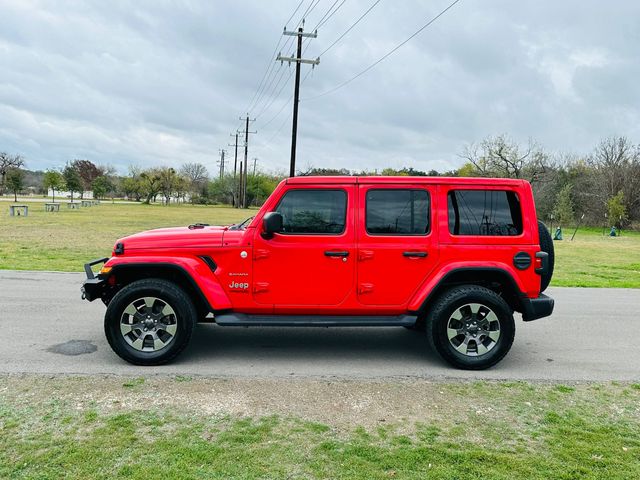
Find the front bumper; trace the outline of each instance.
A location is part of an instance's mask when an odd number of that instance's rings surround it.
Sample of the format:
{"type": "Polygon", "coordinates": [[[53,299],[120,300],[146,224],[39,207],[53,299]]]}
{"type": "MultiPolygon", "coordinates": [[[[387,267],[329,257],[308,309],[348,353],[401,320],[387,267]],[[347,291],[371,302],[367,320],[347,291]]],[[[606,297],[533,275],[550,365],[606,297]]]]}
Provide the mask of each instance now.
{"type": "Polygon", "coordinates": [[[549,316],[552,314],[554,307],[554,299],[544,294],[540,294],[539,298],[530,299],[532,298],[522,298],[522,315],[524,321],[530,321],[549,316]]]}
{"type": "Polygon", "coordinates": [[[91,302],[92,301],[98,298],[102,298],[107,286],[106,280],[99,275],[97,277],[93,272],[91,266],[105,262],[110,259],[106,257],[100,259],[94,260],[84,265],[84,269],[87,277],[87,279],[83,284],[81,288],[82,298],[91,302]]]}

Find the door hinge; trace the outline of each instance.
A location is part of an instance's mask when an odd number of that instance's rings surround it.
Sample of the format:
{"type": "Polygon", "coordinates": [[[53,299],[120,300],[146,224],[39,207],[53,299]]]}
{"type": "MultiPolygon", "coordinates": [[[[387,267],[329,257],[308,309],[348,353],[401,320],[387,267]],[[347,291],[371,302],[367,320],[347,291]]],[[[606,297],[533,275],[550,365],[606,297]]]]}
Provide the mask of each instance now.
{"type": "Polygon", "coordinates": [[[372,259],[374,256],[374,251],[370,250],[359,250],[358,255],[358,260],[361,261],[372,259]]]}
{"type": "Polygon", "coordinates": [[[255,293],[259,293],[268,291],[269,283],[267,282],[255,282],[254,285],[253,292],[255,293]]]}
{"type": "Polygon", "coordinates": [[[258,259],[268,258],[270,255],[270,251],[265,249],[256,249],[254,252],[254,260],[260,260],[258,259]]]}

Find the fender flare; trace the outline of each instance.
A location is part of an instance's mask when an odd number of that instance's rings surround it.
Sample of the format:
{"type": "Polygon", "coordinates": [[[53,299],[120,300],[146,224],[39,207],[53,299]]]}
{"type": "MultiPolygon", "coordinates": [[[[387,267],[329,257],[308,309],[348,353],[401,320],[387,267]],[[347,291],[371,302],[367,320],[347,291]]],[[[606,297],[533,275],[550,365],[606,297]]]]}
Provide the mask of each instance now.
{"type": "Polygon", "coordinates": [[[471,265],[467,264],[452,264],[447,269],[442,269],[440,273],[432,279],[421,286],[414,296],[409,305],[409,311],[420,314],[425,314],[428,304],[436,298],[449,284],[454,277],[459,276],[472,275],[476,276],[480,274],[490,275],[494,278],[499,277],[501,281],[505,281],[509,287],[515,294],[514,303],[513,307],[518,311],[522,311],[523,306],[523,300],[528,297],[523,291],[522,286],[510,271],[511,270],[507,265],[501,264],[496,264],[489,266],[485,264],[481,265],[471,265]]]}
{"type": "Polygon", "coordinates": [[[112,257],[108,263],[112,269],[110,273],[117,277],[125,272],[144,272],[143,277],[155,276],[153,272],[171,272],[187,280],[188,284],[186,289],[195,294],[199,303],[209,312],[223,311],[231,309],[232,305],[230,300],[213,271],[216,263],[197,257],[173,257],[169,259],[165,257],[152,256],[147,257],[112,257]]]}

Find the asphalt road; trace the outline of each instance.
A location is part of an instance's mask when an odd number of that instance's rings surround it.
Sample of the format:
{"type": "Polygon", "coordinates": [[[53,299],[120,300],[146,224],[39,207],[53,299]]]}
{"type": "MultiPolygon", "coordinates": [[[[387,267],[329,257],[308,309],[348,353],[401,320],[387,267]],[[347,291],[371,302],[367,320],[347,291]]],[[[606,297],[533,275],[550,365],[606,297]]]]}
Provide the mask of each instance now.
{"type": "Polygon", "coordinates": [[[591,380],[640,380],[640,290],[620,289],[552,288],[547,292],[556,299],[556,310],[552,317],[528,323],[517,320],[516,338],[512,350],[500,364],[488,371],[472,372],[456,370],[443,363],[435,353],[428,350],[423,334],[398,328],[247,328],[198,325],[190,346],[174,363],[160,367],[134,367],[119,359],[111,350],[104,336],[102,322],[105,307],[99,302],[90,303],[79,299],[83,274],[0,271],[0,373],[81,374],[114,374],[137,375],[146,374],[197,375],[223,377],[324,377],[382,379],[406,377],[433,379],[451,378],[578,381],[591,380]],[[68,355],[74,349],[88,353],[68,355]]]}

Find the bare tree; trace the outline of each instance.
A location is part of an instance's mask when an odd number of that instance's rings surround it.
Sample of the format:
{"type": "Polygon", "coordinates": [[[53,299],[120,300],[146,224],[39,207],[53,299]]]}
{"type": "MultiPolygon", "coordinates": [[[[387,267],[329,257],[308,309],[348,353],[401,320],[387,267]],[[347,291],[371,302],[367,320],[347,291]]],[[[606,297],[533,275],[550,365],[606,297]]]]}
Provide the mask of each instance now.
{"type": "Polygon", "coordinates": [[[196,194],[205,188],[209,179],[209,175],[205,166],[200,163],[185,163],[180,169],[180,176],[184,178],[189,185],[186,186],[192,195],[192,202],[196,194]]]}
{"type": "Polygon", "coordinates": [[[599,201],[601,208],[605,209],[610,199],[623,192],[624,204],[628,213],[634,218],[640,215],[640,150],[638,145],[634,145],[625,137],[611,137],[603,140],[597,145],[587,162],[591,170],[590,183],[590,191],[599,201]]]}
{"type": "Polygon", "coordinates": [[[25,162],[23,157],[17,154],[12,155],[5,152],[0,152],[0,195],[4,194],[4,190],[5,186],[6,176],[9,170],[15,168],[19,168],[23,166],[25,162]]]}
{"type": "Polygon", "coordinates": [[[490,176],[525,179],[533,183],[541,181],[549,165],[549,156],[531,138],[525,146],[519,145],[505,135],[500,135],[496,137],[488,137],[479,144],[473,144],[466,146],[461,156],[470,162],[480,176],[490,176]]]}

